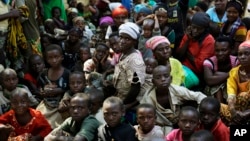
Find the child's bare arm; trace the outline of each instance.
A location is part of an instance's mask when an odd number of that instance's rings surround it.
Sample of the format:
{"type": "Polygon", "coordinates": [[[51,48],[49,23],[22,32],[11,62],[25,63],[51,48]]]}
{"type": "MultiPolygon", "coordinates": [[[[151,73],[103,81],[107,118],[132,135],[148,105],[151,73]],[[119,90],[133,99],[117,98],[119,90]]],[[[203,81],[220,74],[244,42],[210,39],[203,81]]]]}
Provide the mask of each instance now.
{"type": "Polygon", "coordinates": [[[154,31],[159,31],[159,22],[157,16],[155,14],[154,19],[154,23],[155,21],[154,27],[154,31]]]}
{"type": "Polygon", "coordinates": [[[153,19],[154,18],[154,14],[150,14],[152,15],[147,15],[147,16],[137,21],[136,20],[136,24],[141,25],[139,24],[143,24],[141,23],[146,19],[151,19],[149,18],[153,19]]]}

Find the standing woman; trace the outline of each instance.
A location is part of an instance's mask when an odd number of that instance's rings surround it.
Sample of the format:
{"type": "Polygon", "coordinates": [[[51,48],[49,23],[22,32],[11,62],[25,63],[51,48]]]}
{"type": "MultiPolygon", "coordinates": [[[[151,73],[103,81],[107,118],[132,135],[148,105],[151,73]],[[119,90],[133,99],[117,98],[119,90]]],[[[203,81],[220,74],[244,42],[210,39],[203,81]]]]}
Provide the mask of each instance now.
{"type": "Polygon", "coordinates": [[[243,42],[246,38],[247,30],[245,26],[241,20],[241,17],[243,13],[243,7],[242,3],[238,0],[233,0],[228,2],[226,8],[227,16],[227,20],[222,27],[220,35],[222,36],[226,36],[230,37],[233,41],[233,49],[231,54],[233,55],[237,55],[237,51],[239,44],[243,42]]]}
{"type": "MultiPolygon", "coordinates": [[[[131,109],[138,104],[140,99],[137,99],[137,97],[143,84],[145,80],[146,72],[145,74],[146,68],[143,59],[140,53],[140,52],[135,49],[140,32],[139,31],[139,27],[135,24],[130,22],[126,22],[119,27],[119,35],[120,39],[119,43],[121,54],[118,64],[115,67],[113,83],[117,91],[117,96],[122,99],[125,105],[126,110],[130,110],[131,109]]],[[[134,117],[132,120],[136,121],[135,120],[134,117]]]]}

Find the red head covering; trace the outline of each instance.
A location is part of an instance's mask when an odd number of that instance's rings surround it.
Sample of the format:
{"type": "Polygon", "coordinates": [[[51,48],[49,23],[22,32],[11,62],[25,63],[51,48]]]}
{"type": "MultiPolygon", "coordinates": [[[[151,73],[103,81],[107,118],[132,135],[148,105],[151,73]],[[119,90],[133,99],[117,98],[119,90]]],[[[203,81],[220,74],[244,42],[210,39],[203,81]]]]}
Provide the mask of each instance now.
{"type": "Polygon", "coordinates": [[[164,36],[155,36],[151,38],[146,42],[146,45],[145,43],[146,48],[150,48],[148,49],[154,50],[159,44],[164,43],[168,43],[166,44],[170,45],[170,43],[168,39],[164,36]]]}
{"type": "Polygon", "coordinates": [[[243,42],[238,46],[241,47],[246,47],[250,48],[250,40],[248,40],[243,42]]]}
{"type": "Polygon", "coordinates": [[[122,6],[120,6],[116,8],[112,11],[112,16],[113,18],[119,15],[124,15],[128,16],[128,11],[125,7],[121,5],[122,6]]]}

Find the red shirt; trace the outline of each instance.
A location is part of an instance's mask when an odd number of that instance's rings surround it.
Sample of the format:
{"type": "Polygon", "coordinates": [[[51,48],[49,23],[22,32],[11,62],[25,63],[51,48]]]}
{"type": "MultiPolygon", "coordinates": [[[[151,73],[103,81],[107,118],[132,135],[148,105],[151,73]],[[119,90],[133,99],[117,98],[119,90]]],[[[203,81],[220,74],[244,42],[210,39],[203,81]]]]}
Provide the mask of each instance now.
{"type": "Polygon", "coordinates": [[[31,108],[29,108],[30,113],[33,118],[27,124],[23,126],[19,125],[19,124],[16,119],[15,114],[13,110],[11,110],[4,114],[0,116],[0,124],[8,124],[14,127],[15,128],[14,133],[15,131],[16,136],[21,135],[25,133],[30,133],[35,136],[36,135],[41,135],[39,136],[43,137],[47,136],[52,130],[51,127],[48,122],[45,118],[41,113],[41,112],[31,108]]]}
{"type": "Polygon", "coordinates": [[[36,78],[33,77],[30,73],[27,73],[24,75],[24,79],[29,81],[35,85],[36,86],[37,86],[37,82],[36,78]]]}

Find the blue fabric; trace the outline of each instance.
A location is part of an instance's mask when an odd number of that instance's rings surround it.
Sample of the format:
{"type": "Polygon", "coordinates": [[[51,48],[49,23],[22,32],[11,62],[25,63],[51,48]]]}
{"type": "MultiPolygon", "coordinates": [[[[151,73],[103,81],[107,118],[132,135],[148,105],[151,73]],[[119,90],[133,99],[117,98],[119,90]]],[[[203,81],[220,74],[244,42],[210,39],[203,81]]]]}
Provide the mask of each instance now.
{"type": "Polygon", "coordinates": [[[224,14],[221,20],[219,19],[217,14],[215,10],[215,7],[211,7],[213,8],[209,8],[206,12],[210,17],[211,20],[216,23],[222,23],[226,22],[227,19],[226,12],[224,14]]]}

